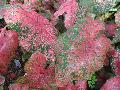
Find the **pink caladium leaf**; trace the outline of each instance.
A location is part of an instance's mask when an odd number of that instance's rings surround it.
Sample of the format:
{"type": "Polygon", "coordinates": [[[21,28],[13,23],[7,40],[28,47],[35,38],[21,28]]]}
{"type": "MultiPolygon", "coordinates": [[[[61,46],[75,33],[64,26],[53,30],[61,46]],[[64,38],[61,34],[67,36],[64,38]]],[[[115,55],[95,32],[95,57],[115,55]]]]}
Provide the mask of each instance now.
{"type": "Polygon", "coordinates": [[[116,30],[117,24],[106,24],[105,27],[105,31],[108,32],[109,36],[114,36],[116,32],[116,30]]]}
{"type": "Polygon", "coordinates": [[[109,39],[108,39],[103,35],[98,38],[94,40],[86,41],[82,42],[80,46],[79,44],[79,47],[72,46],[74,47],[70,50],[67,50],[60,54],[60,57],[57,58],[58,64],[59,62],[58,68],[56,68],[56,75],[55,77],[57,86],[62,87],[66,85],[67,85],[68,82],[72,80],[71,79],[79,80],[82,79],[88,79],[91,74],[92,73],[93,73],[98,70],[102,68],[104,64],[104,60],[106,59],[106,55],[109,50],[111,45],[110,45],[111,43],[109,39]]]}
{"type": "MultiPolygon", "coordinates": [[[[39,49],[39,47],[41,44],[52,45],[55,43],[56,39],[56,34],[55,36],[56,32],[55,29],[49,21],[50,20],[48,20],[43,16],[34,11],[28,11],[28,9],[24,8],[23,9],[21,5],[15,6],[14,6],[9,9],[8,8],[4,14],[4,18],[7,24],[9,23],[13,23],[13,24],[17,23],[21,23],[19,24],[21,29],[19,34],[20,40],[20,44],[25,50],[30,51],[31,49],[34,50],[39,49]]],[[[23,7],[25,7],[24,4],[23,7]]]]}
{"type": "Polygon", "coordinates": [[[32,55],[28,62],[26,63],[25,68],[26,72],[28,72],[31,73],[29,72],[36,73],[44,73],[44,69],[46,64],[46,59],[44,55],[41,53],[40,52],[36,53],[32,54],[32,55]],[[37,62],[38,62],[38,63],[37,64],[37,62]],[[37,70],[38,70],[38,71],[37,72],[37,70]]]}
{"type": "MultiPolygon", "coordinates": [[[[87,17],[85,18],[86,22],[83,22],[83,23],[79,25],[79,29],[80,27],[84,32],[85,33],[84,36],[88,39],[97,37],[97,36],[101,31],[105,30],[105,27],[103,23],[98,20],[95,20],[91,17],[87,17]]],[[[81,33],[81,31],[79,30],[80,35],[81,33]]]]}
{"type": "Polygon", "coordinates": [[[15,31],[9,30],[8,31],[4,29],[0,29],[0,74],[2,74],[6,73],[9,62],[10,64],[11,59],[15,54],[15,52],[18,46],[18,35],[15,31]]]}
{"type": "Polygon", "coordinates": [[[116,51],[114,57],[113,62],[113,66],[115,74],[120,76],[120,52],[118,51],[116,51]]]}
{"type": "Polygon", "coordinates": [[[116,76],[112,78],[107,80],[107,81],[102,87],[100,90],[120,90],[120,77],[116,76]]]}
{"type": "Polygon", "coordinates": [[[87,20],[82,23],[78,25],[78,29],[76,26],[75,28],[71,30],[67,30],[66,33],[62,34],[58,38],[58,42],[56,46],[58,47],[56,51],[57,59],[58,63],[59,63],[57,68],[56,69],[56,73],[55,80],[56,78],[56,83],[59,87],[63,87],[63,86],[67,85],[68,82],[72,80],[71,79],[79,80],[82,79],[88,79],[91,74],[98,70],[102,68],[104,64],[104,60],[106,59],[107,52],[109,51],[111,46],[111,42],[104,34],[100,33],[103,29],[104,31],[104,25],[97,20],[91,19],[93,18],[88,18],[87,20]],[[78,36],[74,37],[76,39],[71,39],[71,36],[75,36],[73,35],[75,34],[76,35],[78,36]],[[76,34],[75,33],[78,33],[76,34]]]}
{"type": "Polygon", "coordinates": [[[69,83],[66,88],[65,90],[87,90],[87,81],[85,80],[80,80],[76,82],[75,85],[73,83],[69,83]]]}
{"type": "Polygon", "coordinates": [[[42,53],[38,52],[37,52],[33,54],[32,55],[31,57],[25,65],[26,77],[28,78],[29,82],[29,86],[33,88],[42,88],[46,86],[48,86],[53,82],[54,78],[54,68],[52,65],[51,67],[47,66],[47,62],[45,57],[42,53]]]}
{"type": "Polygon", "coordinates": [[[78,4],[77,4],[76,0],[65,0],[67,1],[62,4],[61,5],[58,10],[58,11],[55,12],[53,16],[53,20],[55,20],[55,22],[58,17],[59,16],[65,14],[65,21],[64,21],[66,29],[67,28],[69,28],[74,25],[74,24],[76,20],[76,13],[78,8],[78,4]]]}
{"type": "Polygon", "coordinates": [[[75,84],[74,84],[71,82],[70,82],[64,87],[59,87],[59,90],[87,90],[87,80],[79,80],[78,82],[77,80],[75,84]]]}

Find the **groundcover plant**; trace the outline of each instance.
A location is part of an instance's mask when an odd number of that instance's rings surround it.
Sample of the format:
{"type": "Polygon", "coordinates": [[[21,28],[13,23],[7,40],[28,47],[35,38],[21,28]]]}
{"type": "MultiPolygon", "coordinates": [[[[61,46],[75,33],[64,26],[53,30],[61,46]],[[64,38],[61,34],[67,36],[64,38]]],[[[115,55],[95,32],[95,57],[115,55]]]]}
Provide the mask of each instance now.
{"type": "Polygon", "coordinates": [[[120,90],[120,0],[0,0],[0,90],[120,90]]]}

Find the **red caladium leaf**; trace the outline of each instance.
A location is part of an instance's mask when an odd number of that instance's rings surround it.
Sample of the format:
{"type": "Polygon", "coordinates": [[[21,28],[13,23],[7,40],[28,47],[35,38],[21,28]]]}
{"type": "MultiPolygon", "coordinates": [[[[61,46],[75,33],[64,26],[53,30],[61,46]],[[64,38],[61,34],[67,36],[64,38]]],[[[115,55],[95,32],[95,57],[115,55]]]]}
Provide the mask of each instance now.
{"type": "Polygon", "coordinates": [[[87,90],[87,81],[85,80],[81,80],[77,81],[78,82],[74,85],[78,88],[75,90],[87,90]]]}
{"type": "Polygon", "coordinates": [[[80,80],[79,82],[78,80],[75,84],[75,86],[73,83],[69,83],[65,86],[67,87],[59,87],[59,90],[87,90],[87,80],[80,80]]]}
{"type": "Polygon", "coordinates": [[[28,62],[26,63],[25,68],[26,72],[28,72],[31,73],[29,72],[36,73],[44,73],[44,72],[46,65],[46,59],[44,55],[41,53],[40,52],[36,53],[32,54],[32,55],[28,62]]]}
{"type": "Polygon", "coordinates": [[[107,81],[100,90],[120,90],[120,77],[116,77],[118,76],[115,77],[107,80],[107,81]]]}
{"type": "Polygon", "coordinates": [[[58,17],[59,16],[65,14],[65,21],[64,21],[66,29],[67,28],[69,28],[73,26],[76,20],[76,13],[78,8],[78,4],[77,4],[76,0],[65,0],[67,1],[62,4],[61,5],[58,10],[58,11],[55,12],[53,18],[54,21],[55,19],[55,22],[58,17]]]}
{"type": "Polygon", "coordinates": [[[86,21],[89,23],[83,22],[83,23],[79,25],[79,28],[75,28],[71,30],[73,31],[68,30],[65,34],[60,34],[62,35],[58,37],[58,42],[56,46],[57,47],[55,51],[57,56],[58,67],[56,69],[56,74],[55,78],[56,80],[56,84],[60,87],[62,87],[68,84],[71,80],[71,79],[75,80],[88,79],[91,74],[98,70],[102,68],[104,64],[104,60],[106,59],[107,52],[109,51],[111,46],[111,42],[104,34],[100,34],[100,30],[101,32],[104,28],[104,25],[99,22],[100,21],[95,20],[95,21],[91,18],[89,18],[87,19],[91,21],[86,21]],[[78,33],[76,37],[72,40],[71,38],[76,32],[78,33]],[[74,34],[70,34],[73,33],[75,33],[74,34]],[[84,40],[81,39],[84,38],[84,40]]]}
{"type": "MultiPolygon", "coordinates": [[[[105,30],[105,28],[104,24],[99,21],[100,20],[95,20],[91,17],[86,17],[86,22],[83,23],[79,25],[79,28],[82,28],[83,32],[84,30],[85,35],[84,36],[89,40],[90,38],[94,38],[101,32],[99,31],[105,30]]],[[[81,31],[79,30],[80,35],[81,35],[81,31]]]]}
{"type": "Polygon", "coordinates": [[[9,64],[12,57],[13,57],[18,46],[18,34],[14,31],[8,30],[8,31],[4,29],[0,29],[0,74],[2,74],[6,72],[8,65],[9,64]]]}
{"type": "Polygon", "coordinates": [[[115,74],[120,76],[120,52],[118,51],[116,51],[114,57],[113,62],[113,66],[115,73],[115,74]]]}
{"type": "Polygon", "coordinates": [[[74,49],[69,52],[67,53],[69,53],[68,58],[69,56],[68,61],[69,64],[68,67],[72,65],[74,65],[77,67],[68,68],[68,70],[66,71],[71,72],[76,72],[83,68],[85,69],[85,72],[84,73],[86,72],[85,77],[84,74],[83,75],[82,75],[83,72],[81,71],[82,78],[84,78],[88,76],[89,78],[89,74],[94,72],[100,69],[101,68],[102,68],[104,60],[106,56],[106,54],[109,50],[110,46],[110,40],[108,40],[105,36],[101,36],[101,37],[93,41],[88,41],[82,42],[80,47],[76,49],[74,49]],[[74,61],[73,59],[74,57],[74,61]]]}
{"type": "MultiPolygon", "coordinates": [[[[19,33],[20,34],[19,38],[20,36],[20,44],[24,49],[28,51],[34,48],[34,50],[37,49],[39,49],[39,46],[42,44],[53,45],[55,43],[56,39],[55,33],[55,29],[50,22],[46,18],[34,11],[29,11],[25,8],[24,8],[23,9],[21,5],[15,6],[14,6],[9,9],[8,8],[4,14],[5,21],[8,23],[20,23],[21,25],[21,29],[19,33]]],[[[24,7],[26,6],[23,5],[23,7],[24,7]]]]}
{"type": "Polygon", "coordinates": [[[69,51],[66,52],[69,53],[65,58],[65,56],[61,57],[61,61],[59,57],[58,59],[60,62],[58,66],[58,69],[56,69],[56,84],[60,87],[62,87],[68,83],[71,79],[75,79],[79,80],[81,79],[85,79],[89,78],[90,75],[96,71],[102,68],[104,64],[104,61],[106,57],[106,53],[109,51],[110,45],[110,41],[105,37],[103,36],[98,39],[97,40],[88,42],[88,41],[81,43],[81,48],[73,49],[69,51]],[[60,70],[63,69],[64,71],[60,70]]]}
{"type": "Polygon", "coordinates": [[[87,90],[87,81],[85,80],[79,80],[81,81],[77,81],[77,83],[75,85],[71,83],[67,85],[66,89],[64,90],[87,90]]]}
{"type": "Polygon", "coordinates": [[[116,32],[116,30],[117,24],[106,24],[105,27],[107,29],[105,29],[108,33],[110,36],[114,36],[116,32]]]}
{"type": "Polygon", "coordinates": [[[29,86],[33,88],[41,88],[47,86],[49,86],[50,82],[51,84],[54,79],[54,67],[47,67],[47,64],[46,59],[42,53],[38,52],[37,52],[33,54],[32,55],[31,57],[25,65],[25,67],[26,75],[28,79],[30,82],[29,81],[29,86]]]}

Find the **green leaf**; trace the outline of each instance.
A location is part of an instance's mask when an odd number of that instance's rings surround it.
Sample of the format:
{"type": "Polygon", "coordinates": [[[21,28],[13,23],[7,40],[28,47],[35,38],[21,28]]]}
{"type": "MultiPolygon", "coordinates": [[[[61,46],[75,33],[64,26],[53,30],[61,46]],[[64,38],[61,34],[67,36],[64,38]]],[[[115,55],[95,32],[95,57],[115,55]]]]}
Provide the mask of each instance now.
{"type": "Polygon", "coordinates": [[[69,38],[66,33],[64,33],[59,36],[61,37],[58,37],[58,42],[62,43],[61,42],[64,44],[64,50],[66,50],[70,49],[71,45],[69,43],[69,38]]]}
{"type": "Polygon", "coordinates": [[[93,73],[88,80],[88,84],[90,88],[94,88],[95,87],[95,83],[97,80],[96,74],[94,73],[93,73]]]}
{"type": "Polygon", "coordinates": [[[18,23],[14,24],[11,23],[7,25],[7,28],[13,30],[14,30],[19,33],[21,32],[21,28],[20,28],[18,23]]]}
{"type": "Polygon", "coordinates": [[[22,55],[22,60],[25,61],[29,59],[32,54],[31,52],[27,52],[22,55]]]}
{"type": "Polygon", "coordinates": [[[2,1],[5,5],[7,2],[7,0],[2,0],[2,1]]]}
{"type": "Polygon", "coordinates": [[[48,45],[40,44],[39,49],[37,50],[40,50],[43,54],[44,51],[49,49],[51,47],[48,45]]]}
{"type": "Polygon", "coordinates": [[[92,0],[77,0],[79,5],[86,6],[88,7],[92,5],[93,4],[92,0]]]}
{"type": "Polygon", "coordinates": [[[73,30],[73,35],[71,35],[70,39],[75,40],[78,34],[79,34],[78,29],[76,26],[73,30]]]}
{"type": "Polygon", "coordinates": [[[61,59],[62,57],[62,62],[63,63],[59,64],[59,70],[60,68],[63,72],[64,70],[67,66],[68,64],[67,60],[67,56],[63,51],[60,55],[61,59]]]}
{"type": "Polygon", "coordinates": [[[38,0],[36,1],[42,2],[44,0],[38,0]]]}

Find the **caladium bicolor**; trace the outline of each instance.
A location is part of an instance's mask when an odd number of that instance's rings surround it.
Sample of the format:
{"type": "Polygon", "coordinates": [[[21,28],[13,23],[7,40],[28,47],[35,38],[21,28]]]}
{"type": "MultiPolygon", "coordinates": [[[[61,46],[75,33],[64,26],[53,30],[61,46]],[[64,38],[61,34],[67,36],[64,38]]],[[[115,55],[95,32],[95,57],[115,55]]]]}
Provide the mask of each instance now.
{"type": "Polygon", "coordinates": [[[2,74],[6,73],[9,62],[10,64],[11,59],[15,54],[15,52],[18,46],[18,34],[14,31],[8,30],[8,31],[5,29],[0,29],[0,74],[2,74]]]}
{"type": "Polygon", "coordinates": [[[104,84],[100,90],[120,90],[120,77],[115,76],[115,77],[108,79],[105,84],[104,84]]]}
{"type": "Polygon", "coordinates": [[[76,20],[77,17],[76,16],[77,11],[78,7],[78,5],[76,1],[77,0],[67,0],[63,3],[62,3],[58,10],[58,11],[55,12],[53,16],[53,19],[51,20],[56,21],[58,17],[58,16],[66,14],[65,15],[65,21],[64,21],[66,29],[67,28],[71,28],[74,24],[76,20]]]}
{"type": "Polygon", "coordinates": [[[113,66],[115,74],[120,76],[120,52],[119,51],[115,51],[115,54],[113,60],[113,66]]]}
{"type": "MultiPolygon", "coordinates": [[[[73,36],[74,30],[69,30],[65,33],[58,37],[58,42],[56,46],[57,47],[55,51],[57,56],[58,67],[56,69],[56,74],[55,79],[56,77],[56,84],[60,87],[64,87],[62,86],[67,85],[68,82],[75,79],[75,80],[88,79],[91,74],[98,70],[102,68],[104,64],[104,60],[106,59],[106,55],[109,50],[111,45],[111,41],[107,38],[106,38],[104,34],[100,34],[101,31],[104,30],[104,25],[100,23],[100,22],[96,20],[92,20],[92,18],[88,21],[82,23],[78,25],[78,29],[75,30],[78,32],[79,32],[75,38],[76,39],[71,39],[71,36],[73,36]],[[93,21],[94,23],[94,24],[92,23],[93,21]]],[[[86,20],[89,20],[89,16],[88,19],[86,20]]]]}
{"type": "Polygon", "coordinates": [[[7,9],[4,14],[4,17],[7,24],[11,23],[14,24],[19,23],[20,26],[19,26],[21,29],[19,33],[20,44],[25,50],[30,51],[32,49],[33,51],[40,48],[38,47],[42,44],[51,45],[55,44],[56,40],[55,32],[56,32],[55,28],[52,25],[49,21],[50,20],[48,20],[43,16],[34,11],[28,11],[27,9],[23,8],[24,6],[25,8],[24,4],[23,7],[21,5],[14,5],[16,6],[11,6],[11,8],[7,9]]]}
{"type": "Polygon", "coordinates": [[[29,86],[33,88],[42,88],[48,86],[52,83],[53,83],[54,79],[54,66],[49,67],[48,65],[47,67],[47,61],[45,57],[42,53],[38,52],[37,52],[33,54],[32,55],[31,57],[25,65],[26,77],[28,78],[29,82],[29,86]]]}

